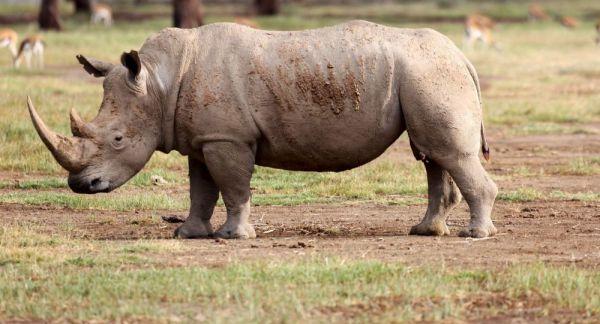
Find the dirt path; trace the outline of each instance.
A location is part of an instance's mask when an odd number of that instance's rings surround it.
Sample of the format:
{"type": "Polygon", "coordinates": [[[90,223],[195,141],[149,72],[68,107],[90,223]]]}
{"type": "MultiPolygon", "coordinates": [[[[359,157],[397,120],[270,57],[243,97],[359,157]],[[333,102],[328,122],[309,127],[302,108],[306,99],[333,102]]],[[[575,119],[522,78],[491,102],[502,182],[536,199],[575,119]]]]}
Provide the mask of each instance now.
{"type": "MultiPolygon", "coordinates": [[[[259,239],[247,241],[216,241],[211,239],[188,241],[195,253],[175,254],[168,262],[179,264],[193,264],[216,265],[235,260],[293,259],[313,255],[329,255],[341,258],[392,260],[416,264],[430,263],[452,265],[499,266],[522,261],[542,261],[556,263],[574,263],[585,266],[600,266],[600,204],[574,201],[548,201],[521,203],[497,203],[495,221],[501,233],[496,237],[480,240],[465,239],[454,236],[440,238],[407,236],[410,226],[416,224],[425,210],[425,206],[335,205],[320,205],[289,207],[255,207],[253,218],[259,239]]],[[[0,210],[0,224],[24,223],[49,234],[62,233],[76,238],[110,240],[137,239],[169,239],[176,225],[163,222],[144,214],[43,209],[14,205],[5,205],[0,210]]],[[[467,224],[468,216],[466,205],[462,204],[453,213],[449,223],[453,236],[463,226],[467,224]]],[[[223,208],[218,208],[215,223],[223,223],[225,215],[223,208]]]]}

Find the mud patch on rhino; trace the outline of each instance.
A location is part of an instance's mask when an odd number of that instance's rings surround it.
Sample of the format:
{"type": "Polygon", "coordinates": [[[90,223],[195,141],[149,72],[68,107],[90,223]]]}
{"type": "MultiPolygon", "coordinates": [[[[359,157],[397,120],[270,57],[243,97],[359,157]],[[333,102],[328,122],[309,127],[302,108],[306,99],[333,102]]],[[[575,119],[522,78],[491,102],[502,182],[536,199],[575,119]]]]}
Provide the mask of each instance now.
{"type": "Polygon", "coordinates": [[[361,101],[359,89],[356,78],[355,77],[353,73],[347,73],[345,79],[345,88],[347,93],[352,101],[355,112],[360,110],[360,103],[361,101]]]}
{"type": "MultiPolygon", "coordinates": [[[[277,105],[284,110],[291,111],[299,109],[304,113],[320,115],[329,109],[334,115],[338,115],[351,106],[356,111],[360,111],[361,95],[360,90],[363,81],[359,81],[348,64],[342,64],[338,65],[334,62],[327,60],[314,60],[309,53],[304,53],[298,49],[304,46],[300,43],[290,43],[278,47],[277,51],[280,58],[285,58],[283,62],[266,62],[257,58],[252,61],[256,73],[265,86],[277,105]]],[[[360,80],[364,80],[364,62],[360,61],[360,80]]]]}
{"type": "Polygon", "coordinates": [[[214,103],[218,100],[214,93],[210,90],[205,88],[204,90],[203,97],[203,106],[206,107],[207,107],[214,103]]]}
{"type": "Polygon", "coordinates": [[[302,93],[306,100],[314,103],[321,107],[327,107],[336,115],[341,114],[346,108],[346,100],[350,100],[355,111],[360,110],[360,94],[356,79],[353,73],[344,67],[345,71],[342,84],[338,82],[334,65],[327,63],[327,77],[322,73],[320,67],[316,66],[314,72],[297,67],[296,88],[302,93]]]}
{"type": "Polygon", "coordinates": [[[298,71],[296,82],[296,87],[304,97],[321,107],[328,107],[336,115],[344,111],[344,100],[343,93],[340,88],[330,68],[326,79],[317,66],[314,72],[303,70],[298,71]]]}

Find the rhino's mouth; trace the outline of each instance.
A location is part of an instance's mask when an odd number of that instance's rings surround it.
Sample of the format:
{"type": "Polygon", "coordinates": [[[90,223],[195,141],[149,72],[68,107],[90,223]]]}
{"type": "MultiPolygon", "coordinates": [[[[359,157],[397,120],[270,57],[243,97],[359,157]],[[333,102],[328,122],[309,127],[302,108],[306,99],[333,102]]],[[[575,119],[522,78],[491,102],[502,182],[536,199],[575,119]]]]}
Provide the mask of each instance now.
{"type": "Polygon", "coordinates": [[[101,177],[94,177],[90,179],[84,178],[84,179],[74,176],[69,176],[68,180],[68,184],[71,190],[77,193],[86,194],[93,194],[103,192],[110,192],[113,188],[110,181],[102,179],[101,177]]]}

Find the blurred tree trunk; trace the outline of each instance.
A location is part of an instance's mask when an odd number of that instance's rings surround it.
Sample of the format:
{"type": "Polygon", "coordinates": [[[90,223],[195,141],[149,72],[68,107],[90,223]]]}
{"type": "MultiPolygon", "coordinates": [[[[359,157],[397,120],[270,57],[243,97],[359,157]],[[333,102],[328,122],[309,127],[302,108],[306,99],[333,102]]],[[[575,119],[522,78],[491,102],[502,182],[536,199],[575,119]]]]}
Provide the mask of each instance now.
{"type": "Polygon", "coordinates": [[[90,13],[91,11],[91,0],[73,0],[75,7],[75,12],[78,13],[90,13]]]}
{"type": "Polygon", "coordinates": [[[275,15],[279,13],[280,11],[281,5],[281,1],[279,0],[255,0],[254,3],[257,15],[275,15]]]}
{"type": "Polygon", "coordinates": [[[194,28],[203,25],[203,12],[201,4],[199,0],[173,0],[173,23],[175,27],[184,28],[194,28]]]}
{"type": "Polygon", "coordinates": [[[42,0],[39,14],[38,19],[40,29],[45,30],[61,30],[62,28],[60,20],[59,9],[59,0],[42,0]]]}

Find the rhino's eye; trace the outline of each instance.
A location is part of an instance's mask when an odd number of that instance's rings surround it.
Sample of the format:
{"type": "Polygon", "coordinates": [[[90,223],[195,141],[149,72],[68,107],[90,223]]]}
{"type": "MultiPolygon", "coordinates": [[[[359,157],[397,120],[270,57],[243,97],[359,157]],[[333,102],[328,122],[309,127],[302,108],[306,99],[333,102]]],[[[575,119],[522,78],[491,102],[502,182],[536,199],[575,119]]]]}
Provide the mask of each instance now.
{"type": "Polygon", "coordinates": [[[122,149],[124,145],[124,140],[123,135],[119,134],[114,136],[112,143],[111,143],[114,149],[122,149]]]}

